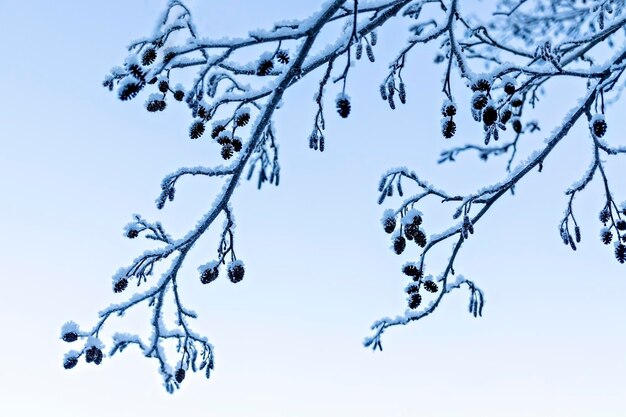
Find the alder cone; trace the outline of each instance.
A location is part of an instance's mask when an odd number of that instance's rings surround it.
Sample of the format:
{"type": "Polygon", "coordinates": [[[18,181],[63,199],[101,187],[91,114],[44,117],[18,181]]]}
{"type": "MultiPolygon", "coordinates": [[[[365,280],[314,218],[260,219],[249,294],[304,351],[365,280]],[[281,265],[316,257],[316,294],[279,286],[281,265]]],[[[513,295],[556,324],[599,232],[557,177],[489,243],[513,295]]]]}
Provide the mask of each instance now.
{"type": "Polygon", "coordinates": [[[424,282],[424,288],[429,292],[434,293],[438,291],[438,286],[434,281],[430,280],[424,282]]]}
{"type": "Polygon", "coordinates": [[[489,105],[483,110],[482,118],[485,125],[489,126],[493,124],[497,121],[498,117],[498,112],[493,106],[489,105]]]}
{"type": "Polygon", "coordinates": [[[266,76],[270,74],[273,69],[274,65],[272,61],[270,60],[264,60],[259,63],[259,64],[257,68],[257,75],[262,76],[266,76]]]}
{"type": "Polygon", "coordinates": [[[127,288],[128,284],[128,280],[125,278],[123,278],[121,279],[115,283],[114,288],[114,292],[116,293],[120,293],[124,291],[127,288]]]}
{"type": "Polygon", "coordinates": [[[142,56],[142,65],[147,66],[152,64],[155,60],[157,56],[156,50],[153,48],[149,48],[144,51],[144,52],[142,56]]]}
{"type": "Polygon", "coordinates": [[[184,380],[186,373],[184,369],[180,368],[176,370],[175,376],[176,382],[180,384],[184,380]]]}
{"type": "Polygon", "coordinates": [[[444,138],[448,139],[452,138],[455,134],[456,130],[456,125],[454,121],[450,120],[447,120],[443,123],[442,128],[442,134],[444,138]]]}
{"type": "Polygon", "coordinates": [[[607,128],[607,125],[605,120],[601,119],[598,119],[593,122],[592,127],[593,132],[596,137],[599,138],[603,137],[606,132],[607,128]]]}
{"type": "Polygon", "coordinates": [[[336,105],[338,114],[343,118],[347,118],[350,113],[351,109],[351,105],[348,99],[344,98],[340,98],[342,99],[337,100],[336,105]]]}
{"type": "Polygon", "coordinates": [[[219,274],[219,269],[216,267],[211,267],[213,268],[208,268],[203,271],[200,277],[201,283],[204,284],[208,284],[218,278],[219,274]]]}
{"type": "Polygon", "coordinates": [[[65,360],[63,364],[65,370],[66,369],[70,369],[74,368],[77,364],[78,362],[77,358],[73,357],[71,357],[66,359],[65,360]]]}
{"type": "Polygon", "coordinates": [[[389,234],[393,232],[395,230],[396,224],[396,219],[393,217],[387,217],[384,221],[383,228],[384,226],[384,231],[389,234]]]}
{"type": "Polygon", "coordinates": [[[244,266],[241,264],[234,264],[236,265],[229,266],[228,272],[228,276],[231,282],[236,283],[240,282],[243,279],[245,272],[244,266]]]}
{"type": "Polygon", "coordinates": [[[62,337],[63,341],[68,342],[73,342],[77,340],[78,339],[78,335],[74,332],[67,332],[69,333],[65,333],[62,337]]]}
{"type": "Polygon", "coordinates": [[[200,138],[203,134],[205,130],[205,127],[203,123],[199,121],[195,121],[191,126],[189,131],[189,135],[191,139],[196,139],[200,138]]]}
{"type": "Polygon", "coordinates": [[[421,304],[422,300],[422,296],[418,293],[413,293],[409,298],[409,302],[408,304],[410,309],[416,309],[421,304]]]}
{"type": "Polygon", "coordinates": [[[406,240],[403,236],[399,236],[394,239],[393,245],[395,253],[399,255],[402,254],[406,247],[406,240]]]}

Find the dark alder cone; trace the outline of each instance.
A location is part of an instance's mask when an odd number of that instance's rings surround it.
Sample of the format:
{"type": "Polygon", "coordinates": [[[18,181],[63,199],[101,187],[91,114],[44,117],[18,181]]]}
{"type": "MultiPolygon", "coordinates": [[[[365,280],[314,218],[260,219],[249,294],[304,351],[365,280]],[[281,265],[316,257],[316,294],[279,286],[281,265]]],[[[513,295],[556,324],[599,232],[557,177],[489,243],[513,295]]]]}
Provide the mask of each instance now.
{"type": "Polygon", "coordinates": [[[472,100],[472,107],[477,110],[481,110],[487,105],[488,101],[488,97],[483,93],[479,93],[474,96],[472,100]]]}
{"type": "Polygon", "coordinates": [[[438,285],[433,281],[429,280],[424,282],[424,288],[429,292],[434,293],[438,291],[438,285]]]}
{"type": "Polygon", "coordinates": [[[398,236],[394,239],[393,246],[394,250],[396,254],[400,255],[405,250],[406,246],[406,239],[402,236],[398,236]]]}
{"type": "Polygon", "coordinates": [[[626,230],[626,221],[622,219],[621,219],[616,222],[616,226],[618,230],[622,231],[626,230]]]}
{"type": "Polygon", "coordinates": [[[523,103],[523,101],[519,98],[514,98],[511,102],[511,106],[514,107],[520,107],[523,103]]]}
{"type": "Polygon", "coordinates": [[[257,68],[257,75],[262,76],[266,76],[270,74],[273,69],[274,65],[272,61],[265,59],[267,60],[262,60],[259,64],[257,68]]]}
{"type": "Polygon", "coordinates": [[[101,350],[96,348],[96,354],[93,362],[95,363],[93,364],[100,365],[101,363],[103,358],[103,354],[101,350]]]}
{"type": "Polygon", "coordinates": [[[416,309],[421,304],[422,298],[420,294],[418,293],[413,293],[409,298],[409,302],[408,304],[410,309],[416,309]]]}
{"type": "Polygon", "coordinates": [[[145,81],[145,75],[143,71],[139,65],[135,64],[131,64],[128,68],[129,71],[133,76],[142,81],[145,81]]]}
{"type": "Polygon", "coordinates": [[[246,126],[250,119],[250,114],[246,112],[247,113],[242,113],[238,115],[235,122],[238,127],[241,127],[246,126]]]}
{"type": "Polygon", "coordinates": [[[220,136],[217,139],[217,143],[221,145],[225,145],[231,143],[231,141],[230,137],[225,134],[220,136]]]}
{"type": "Polygon", "coordinates": [[[78,339],[78,335],[74,332],[69,332],[64,334],[63,333],[62,340],[66,342],[73,342],[77,340],[78,339]]]}
{"type": "Polygon", "coordinates": [[[442,134],[444,138],[448,139],[452,138],[455,134],[456,130],[456,125],[454,121],[452,120],[447,120],[443,122],[442,127],[442,134]]]}
{"type": "Polygon", "coordinates": [[[482,78],[478,80],[471,86],[472,91],[488,91],[491,87],[491,85],[489,81],[483,78],[482,78]]]}
{"type": "Polygon", "coordinates": [[[418,225],[411,223],[412,224],[407,224],[404,229],[405,236],[406,236],[408,240],[414,240],[415,236],[419,233],[419,229],[418,225]]]}
{"type": "Polygon", "coordinates": [[[482,118],[485,125],[489,126],[496,122],[498,117],[498,113],[494,106],[488,105],[483,111],[482,118]]]}
{"type": "Polygon", "coordinates": [[[384,229],[385,232],[390,234],[391,233],[395,230],[396,225],[396,221],[395,217],[388,217],[386,218],[385,218],[383,223],[384,229]]]}
{"type": "Polygon", "coordinates": [[[231,143],[233,147],[235,152],[237,152],[241,151],[242,147],[242,142],[238,139],[233,139],[231,143]]]}
{"type": "Polygon", "coordinates": [[[506,124],[510,119],[512,116],[512,112],[510,109],[506,109],[502,111],[500,115],[500,121],[502,124],[506,124]]]}
{"type": "Polygon", "coordinates": [[[147,103],[146,109],[150,112],[152,112],[163,111],[166,107],[166,102],[163,100],[153,100],[147,103]]]}
{"type": "Polygon", "coordinates": [[[347,98],[342,98],[337,100],[336,105],[337,111],[339,115],[343,118],[347,118],[350,113],[351,108],[351,104],[347,98]]]}
{"type": "Polygon", "coordinates": [[[411,222],[411,224],[417,227],[421,225],[423,220],[421,216],[422,215],[417,215],[415,216],[414,216],[411,222]]]}
{"type": "Polygon", "coordinates": [[[205,130],[205,128],[204,124],[200,121],[196,121],[192,123],[192,124],[189,131],[189,135],[191,139],[196,139],[200,138],[203,134],[205,130]]]}
{"type": "Polygon", "coordinates": [[[152,48],[147,48],[142,55],[142,65],[147,66],[152,64],[155,60],[157,55],[156,50],[152,48]]]}
{"type": "Polygon", "coordinates": [[[102,351],[98,348],[94,346],[93,346],[86,350],[85,355],[85,359],[87,363],[91,363],[92,362],[98,365],[100,364],[103,358],[103,356],[102,351]]]}
{"type": "Polygon", "coordinates": [[[180,101],[182,101],[184,98],[184,91],[180,90],[176,90],[174,93],[174,96],[175,100],[180,101]]]}
{"type": "Polygon", "coordinates": [[[212,267],[204,270],[201,275],[200,278],[202,284],[207,284],[215,280],[219,275],[219,269],[216,267],[212,267]]]}
{"type": "Polygon", "coordinates": [[[208,116],[207,111],[204,107],[205,106],[199,105],[198,108],[197,114],[200,118],[204,119],[208,116]]]}
{"type": "Polygon", "coordinates": [[[606,224],[610,218],[610,211],[606,207],[600,212],[599,217],[600,221],[604,224],[606,224]]]}
{"type": "Polygon", "coordinates": [[[184,369],[180,368],[176,370],[175,377],[176,382],[180,384],[184,380],[185,376],[186,373],[184,369]]]}
{"type": "Polygon", "coordinates": [[[598,138],[599,138],[603,137],[606,132],[607,128],[607,125],[604,119],[595,119],[592,125],[593,134],[598,138]]]}
{"type": "Polygon", "coordinates": [[[221,152],[221,156],[226,160],[230,159],[233,156],[234,152],[234,147],[232,144],[228,143],[224,145],[223,146],[221,152]]]}
{"type": "Polygon", "coordinates": [[[68,357],[70,358],[65,359],[63,365],[65,370],[66,369],[71,369],[75,367],[76,366],[78,362],[77,358],[73,357],[68,357]]]}
{"type": "Polygon", "coordinates": [[[120,89],[118,93],[119,100],[125,101],[129,100],[135,97],[143,87],[142,83],[136,82],[130,82],[124,84],[120,89]]]}
{"type": "Polygon", "coordinates": [[[515,85],[511,82],[507,82],[504,87],[505,94],[512,95],[514,94],[516,90],[515,85]]]}
{"type": "Polygon", "coordinates": [[[449,104],[445,105],[442,112],[444,116],[451,116],[449,117],[456,115],[457,110],[455,105],[453,104],[449,104]]]}
{"type": "Polygon", "coordinates": [[[622,263],[626,262],[626,245],[619,243],[620,244],[616,245],[615,251],[615,255],[618,262],[622,263]]]}
{"type": "Polygon", "coordinates": [[[232,266],[229,266],[228,271],[228,276],[231,282],[236,283],[240,282],[243,278],[245,273],[245,270],[243,265],[239,263],[236,264],[232,266]]]}
{"type": "Polygon", "coordinates": [[[136,238],[139,234],[138,230],[134,229],[129,229],[127,232],[126,236],[131,239],[132,239],[136,238]]]}
{"type": "Polygon", "coordinates": [[[427,242],[427,240],[425,235],[421,230],[417,230],[419,231],[414,235],[415,242],[419,245],[418,246],[422,247],[422,248],[426,246],[427,242]]]}
{"type": "Polygon", "coordinates": [[[120,293],[124,291],[127,288],[128,284],[128,280],[125,278],[123,278],[121,279],[115,283],[114,288],[114,292],[116,293],[120,293]]]}
{"type": "Polygon", "coordinates": [[[284,64],[288,64],[290,60],[289,56],[287,52],[283,50],[279,50],[276,55],[276,58],[279,63],[284,64]]]}
{"type": "Polygon", "coordinates": [[[165,93],[169,90],[169,84],[167,81],[163,80],[158,83],[158,88],[160,92],[165,93]]]}
{"type": "Polygon", "coordinates": [[[412,264],[408,264],[404,266],[402,271],[405,275],[415,277],[421,275],[421,271],[414,265],[412,264]]]}
{"type": "Polygon", "coordinates": [[[411,294],[415,293],[419,291],[419,284],[416,284],[412,283],[412,284],[408,286],[405,290],[406,293],[411,294]]]}
{"type": "Polygon", "coordinates": [[[613,236],[611,232],[608,230],[607,230],[603,232],[601,238],[602,236],[602,242],[606,245],[610,244],[612,240],[613,236]]]}
{"type": "Polygon", "coordinates": [[[211,133],[211,137],[214,139],[218,137],[220,133],[224,131],[225,130],[225,126],[221,125],[217,125],[215,126],[214,126],[211,133]]]}
{"type": "Polygon", "coordinates": [[[521,133],[522,129],[522,125],[520,120],[517,118],[515,118],[512,122],[512,126],[514,131],[518,134],[521,133]]]}

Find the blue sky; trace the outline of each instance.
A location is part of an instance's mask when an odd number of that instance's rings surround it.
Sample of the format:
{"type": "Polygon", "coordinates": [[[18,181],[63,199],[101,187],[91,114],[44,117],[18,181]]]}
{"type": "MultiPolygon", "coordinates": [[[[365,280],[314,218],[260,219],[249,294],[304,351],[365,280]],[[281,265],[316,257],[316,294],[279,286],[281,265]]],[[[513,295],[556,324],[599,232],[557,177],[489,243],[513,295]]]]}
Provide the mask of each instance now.
{"type": "MultiPolygon", "coordinates": [[[[182,289],[186,304],[200,314],[193,326],[216,346],[216,369],[210,381],[190,374],[174,397],[165,393],[155,363],[132,349],[96,368],[82,363],[70,372],[62,369],[61,359],[68,346],[58,339],[61,324],[71,319],[88,328],[96,321],[98,310],[123,299],[111,292],[110,276],[147,247],[144,241],[124,239],[122,229],[136,211],[153,220],[161,220],[171,234],[181,236],[208,209],[220,184],[193,178],[180,185],[175,203],[158,212],[154,205],[162,177],[180,166],[219,164],[215,147],[185,137],[190,118],[183,106],[170,105],[163,114],[148,114],[139,99],[124,104],[100,85],[110,67],[123,63],[127,43],[152,31],[163,1],[103,2],[0,0],[4,61],[0,71],[4,96],[0,106],[0,172],[3,279],[0,306],[4,334],[1,346],[0,412],[4,415],[171,415],[182,410],[192,416],[475,416],[626,415],[626,345],[625,316],[626,270],[600,242],[597,215],[603,204],[601,186],[596,184],[575,201],[584,239],[575,254],[561,243],[557,228],[567,201],[563,191],[579,177],[589,162],[589,139],[584,129],[575,130],[545,164],[544,173],[531,173],[517,189],[516,196],[501,199],[460,253],[456,268],[486,291],[484,317],[476,320],[466,312],[467,293],[462,290],[445,298],[437,312],[421,322],[387,331],[382,352],[373,353],[360,345],[374,319],[405,311],[403,264],[418,252],[396,257],[378,221],[383,211],[399,201],[376,205],[379,176],[390,167],[407,165],[440,187],[468,191],[505,177],[503,160],[485,164],[466,154],[454,165],[436,165],[439,152],[451,145],[480,140],[474,125],[461,123],[454,142],[444,142],[439,133],[440,80],[442,69],[431,64],[437,45],[415,51],[409,63],[408,104],[392,112],[378,96],[378,85],[406,34],[402,25],[380,31],[376,64],[362,62],[354,68],[348,87],[354,109],[347,121],[328,113],[327,150],[322,154],[309,150],[307,139],[314,115],[313,96],[320,74],[314,74],[287,93],[275,120],[281,152],[281,186],[257,191],[254,183],[241,183],[233,200],[237,225],[237,253],[247,264],[246,278],[236,286],[222,279],[209,286],[200,286],[195,268],[214,256],[215,240],[208,237],[190,255],[182,289]]],[[[190,2],[199,30],[207,36],[241,35],[279,19],[303,18],[317,10],[321,1],[196,1],[190,2]]],[[[538,115],[548,133],[572,105],[580,88],[560,83],[549,90],[538,115]]],[[[146,328],[147,313],[143,310],[111,323],[111,332],[146,328]]],[[[425,226],[432,234],[450,224],[448,213],[438,216],[437,203],[426,209],[425,226]]],[[[617,195],[626,200],[626,182],[619,164],[609,165],[617,195]]],[[[527,153],[544,142],[541,134],[521,147],[527,153]]],[[[609,111],[606,119],[623,113],[622,103],[609,111]]],[[[617,116],[608,129],[618,133],[617,116]]]]}

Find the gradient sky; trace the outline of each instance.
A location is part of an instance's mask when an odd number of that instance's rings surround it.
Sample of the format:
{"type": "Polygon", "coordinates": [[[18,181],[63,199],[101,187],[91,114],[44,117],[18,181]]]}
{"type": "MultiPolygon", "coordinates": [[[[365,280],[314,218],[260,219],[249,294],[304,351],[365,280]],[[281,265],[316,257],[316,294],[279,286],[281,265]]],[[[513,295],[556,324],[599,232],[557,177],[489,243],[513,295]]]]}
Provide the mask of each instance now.
{"type": "MultiPolygon", "coordinates": [[[[129,41],[151,33],[164,2],[148,0],[70,1],[0,0],[2,50],[0,118],[0,170],[2,250],[0,414],[7,416],[48,416],[175,415],[231,417],[296,416],[622,416],[626,415],[626,269],[600,241],[597,215],[603,204],[602,189],[596,182],[575,201],[584,239],[575,253],[561,243],[557,228],[567,201],[562,191],[581,176],[590,161],[590,140],[583,126],[578,126],[545,163],[544,173],[531,173],[517,188],[516,197],[505,196],[478,225],[456,261],[456,270],[483,287],[487,300],[483,318],[475,319],[466,312],[468,293],[462,289],[446,297],[435,314],[422,321],[386,331],[381,354],[361,346],[373,320],[405,311],[404,278],[399,267],[419,253],[396,256],[378,222],[384,209],[399,205],[399,199],[376,205],[378,179],[388,168],[406,165],[439,187],[465,192],[505,177],[504,159],[483,163],[468,153],[454,165],[436,165],[439,152],[453,144],[480,143],[479,130],[466,117],[453,141],[444,142],[439,133],[441,68],[432,64],[436,44],[413,52],[407,73],[408,104],[393,111],[378,97],[378,85],[407,34],[402,25],[380,30],[375,65],[362,60],[352,71],[348,88],[354,110],[346,121],[329,112],[326,153],[309,151],[307,139],[313,119],[317,72],[287,93],[275,119],[281,154],[281,185],[257,191],[254,182],[240,184],[233,201],[237,226],[237,255],[246,262],[246,278],[235,286],[223,278],[208,286],[200,286],[195,268],[214,257],[216,241],[207,237],[188,258],[181,285],[186,306],[200,313],[192,328],[208,337],[216,349],[216,368],[210,381],[190,373],[175,396],[166,394],[155,362],[132,348],[97,367],[83,364],[65,372],[61,360],[69,346],[58,339],[61,325],[70,319],[89,329],[101,309],[123,298],[112,293],[110,276],[147,247],[145,241],[124,239],[122,229],[134,212],[162,222],[170,234],[181,237],[209,207],[220,184],[193,177],[178,186],[176,201],[159,212],[154,205],[162,177],[180,166],[219,164],[215,146],[185,137],[190,118],[184,106],[171,104],[163,114],[148,114],[141,104],[146,97],[123,103],[100,85],[110,67],[122,64],[129,41]]],[[[198,28],[204,36],[235,36],[282,19],[303,18],[317,10],[321,1],[196,1],[190,2],[198,28]]],[[[539,111],[546,135],[570,108],[582,88],[561,83],[548,90],[539,111]]],[[[435,202],[424,209],[426,232],[435,233],[449,225],[450,217],[435,202]]],[[[121,320],[112,320],[108,332],[145,329],[146,310],[141,308],[121,320]]],[[[608,167],[617,197],[626,200],[624,167],[614,163],[608,167]]],[[[623,102],[608,111],[609,141],[623,140],[616,115],[624,114],[623,102]]],[[[544,142],[541,134],[523,143],[519,151],[526,154],[544,142]]]]}

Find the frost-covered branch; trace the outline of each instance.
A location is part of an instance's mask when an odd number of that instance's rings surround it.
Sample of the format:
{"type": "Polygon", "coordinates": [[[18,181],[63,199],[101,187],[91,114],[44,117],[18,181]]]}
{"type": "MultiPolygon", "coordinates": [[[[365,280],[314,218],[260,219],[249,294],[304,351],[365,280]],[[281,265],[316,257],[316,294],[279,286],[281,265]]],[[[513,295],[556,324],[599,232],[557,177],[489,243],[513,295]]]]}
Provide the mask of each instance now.
{"type": "MultiPolygon", "coordinates": [[[[594,145],[594,161],[580,183],[567,191],[569,202],[560,230],[563,241],[574,249],[581,238],[580,228],[574,216],[572,207],[575,194],[583,190],[599,170],[605,188],[606,202],[600,216],[605,227],[601,232],[603,243],[609,244],[616,233],[615,256],[620,263],[626,262],[625,207],[616,204],[599,154],[616,155],[623,153],[622,147],[609,147],[602,139],[607,129],[604,97],[620,84],[626,57],[626,45],[600,64],[596,63],[603,53],[592,59],[591,53],[602,42],[611,38],[625,22],[621,14],[624,2],[617,2],[613,22],[593,35],[581,35],[577,29],[564,35],[561,23],[554,25],[560,14],[541,30],[561,42],[553,47],[554,41],[545,40],[532,52],[521,48],[530,44],[530,38],[517,32],[510,33],[511,28],[517,28],[519,19],[523,19],[528,30],[534,24],[545,26],[546,19],[533,20],[523,7],[524,2],[518,2],[510,7],[508,12],[494,14],[504,19],[495,19],[488,27],[500,29],[500,41],[496,41],[475,17],[462,15],[457,8],[459,1],[441,2],[443,14],[440,20],[425,20],[423,26],[415,26],[416,35],[401,52],[380,89],[382,96],[394,109],[393,94],[405,88],[395,89],[395,78],[400,76],[408,52],[418,44],[441,38],[441,46],[447,53],[438,57],[435,62],[446,62],[442,86],[445,97],[442,107],[442,135],[448,140],[456,134],[457,105],[452,90],[453,67],[473,92],[469,105],[474,120],[482,125],[484,133],[484,145],[468,144],[442,152],[440,162],[454,162],[457,156],[469,150],[477,151],[481,159],[510,153],[506,171],[511,172],[505,180],[483,187],[475,193],[464,196],[453,195],[432,186],[404,168],[390,171],[383,176],[379,188],[379,205],[396,191],[403,197],[402,178],[412,179],[419,189],[417,194],[404,200],[398,209],[385,211],[382,221],[386,232],[392,234],[393,250],[400,255],[407,247],[407,241],[414,241],[420,249],[419,261],[406,263],[401,270],[413,281],[406,287],[408,308],[403,315],[379,320],[372,327],[374,334],[363,341],[366,346],[382,349],[381,336],[387,328],[421,319],[434,311],[445,295],[461,285],[449,285],[450,277],[455,274],[455,261],[464,241],[474,234],[477,223],[499,199],[515,188],[527,174],[537,167],[539,171],[558,143],[562,141],[583,115],[587,115],[590,136],[594,145]],[[523,111],[527,105],[535,107],[539,92],[550,80],[563,77],[584,81],[587,87],[586,95],[564,118],[556,130],[546,138],[544,149],[538,149],[512,169],[520,137],[540,132],[539,123],[532,121],[522,124],[523,111]],[[456,223],[447,230],[427,238],[423,224],[425,216],[418,210],[421,200],[429,196],[439,198],[442,203],[457,204],[453,219],[456,223]],[[426,257],[431,250],[450,239],[455,241],[450,258],[440,274],[426,276],[426,257]],[[490,146],[490,140],[497,141],[507,130],[507,125],[512,126],[514,139],[500,146],[490,146]],[[468,58],[492,68],[489,72],[478,74],[472,71],[468,58]],[[516,61],[503,63],[502,54],[516,61]],[[425,27],[434,27],[429,33],[421,34],[425,27]],[[456,30],[455,22],[464,27],[465,31],[456,30]]],[[[481,314],[484,301],[483,293],[470,283],[470,312],[476,316],[481,314]]],[[[576,18],[583,22],[597,10],[597,6],[577,11],[576,18]]],[[[541,11],[550,3],[553,10],[560,8],[561,2],[535,2],[536,10],[541,11]]],[[[421,9],[411,9],[412,16],[418,16],[421,9]]]]}
{"type": "Polygon", "coordinates": [[[113,69],[102,83],[124,102],[144,95],[144,109],[155,114],[178,102],[188,106],[192,120],[186,135],[192,140],[209,140],[227,165],[181,168],[164,177],[156,204],[159,209],[175,199],[177,182],[194,177],[222,181],[223,187],[204,216],[185,235],[174,239],[161,224],[136,215],[123,231],[131,239],[143,236],[161,246],[146,251],[113,276],[113,292],[124,293],[132,282],[139,292],[103,310],[93,329],[83,330],[71,321],[61,331],[66,342],[85,341],[83,348],[67,353],[63,366],[73,368],[81,357],[99,365],[104,356],[100,335],[109,318],[142,304],[151,308],[150,338],[124,333],[114,333],[110,356],[135,344],[145,356],[155,358],[169,393],[181,385],[187,371],[205,370],[207,378],[214,365],[214,349],[206,338],[193,332],[188,321],[197,315],[185,306],[178,280],[185,279],[179,272],[189,253],[210,228],[219,228],[216,257],[198,268],[200,282],[207,285],[219,277],[222,268],[232,283],[241,281],[245,273],[244,263],[235,255],[235,221],[231,198],[244,173],[251,180],[256,174],[258,189],[265,183],[280,184],[279,146],[273,119],[285,92],[305,77],[317,77],[311,133],[303,132],[313,150],[324,151],[328,96],[332,89],[334,109],[341,118],[349,117],[353,103],[350,96],[357,61],[376,62],[375,49],[380,42],[377,28],[400,22],[411,22],[405,45],[385,45],[399,50],[384,77],[374,83],[391,110],[407,102],[408,87],[403,75],[413,53],[427,43],[438,43],[435,63],[442,65],[441,134],[447,141],[458,135],[456,120],[461,109],[467,109],[483,132],[479,143],[460,144],[442,153],[440,162],[453,162],[464,153],[475,150],[484,161],[490,156],[509,155],[504,178],[465,196],[435,187],[409,168],[392,169],[383,176],[379,186],[381,204],[396,193],[405,200],[397,208],[384,211],[383,229],[392,236],[394,252],[401,255],[412,241],[418,246],[417,260],[404,264],[401,271],[412,280],[405,288],[409,308],[401,315],[376,321],[364,345],[382,349],[381,336],[387,328],[422,319],[436,310],[445,295],[461,287],[469,288],[469,312],[476,317],[482,315],[485,298],[481,288],[455,271],[462,268],[461,248],[467,239],[480,237],[478,224],[500,199],[514,190],[528,174],[548,161],[556,148],[585,114],[593,151],[591,166],[566,193],[569,200],[559,228],[563,241],[575,250],[582,234],[574,214],[574,197],[600,177],[606,194],[599,219],[604,223],[600,240],[609,245],[615,236],[615,258],[626,263],[626,204],[618,205],[604,166],[604,158],[625,156],[626,148],[608,141],[605,108],[618,100],[623,89],[626,54],[624,0],[500,0],[488,18],[471,14],[467,0],[330,0],[311,18],[277,24],[267,30],[255,30],[240,38],[204,39],[193,23],[190,10],[181,1],[171,0],[160,18],[156,32],[131,44],[124,65],[113,69]],[[544,134],[538,123],[527,116],[556,79],[580,85],[584,93],[553,131],[544,136],[544,144],[527,157],[519,156],[518,144],[532,135],[544,134]],[[454,209],[452,224],[445,230],[427,236],[429,214],[420,212],[424,199],[435,199],[454,209]],[[425,265],[433,249],[444,248],[446,241],[452,245],[449,260],[442,266],[425,265]],[[170,301],[174,308],[173,325],[166,323],[162,309],[170,301]],[[164,357],[167,343],[174,345],[178,356],[173,362],[164,357]],[[323,47],[315,43],[323,34],[336,40],[323,47]],[[196,75],[186,87],[181,82],[190,72],[196,75]],[[464,107],[459,99],[467,91],[471,96],[464,107]],[[414,194],[404,199],[405,189],[417,189],[414,194]],[[159,265],[166,271],[157,274],[159,265]],[[217,219],[224,220],[220,230],[217,219]]]}

